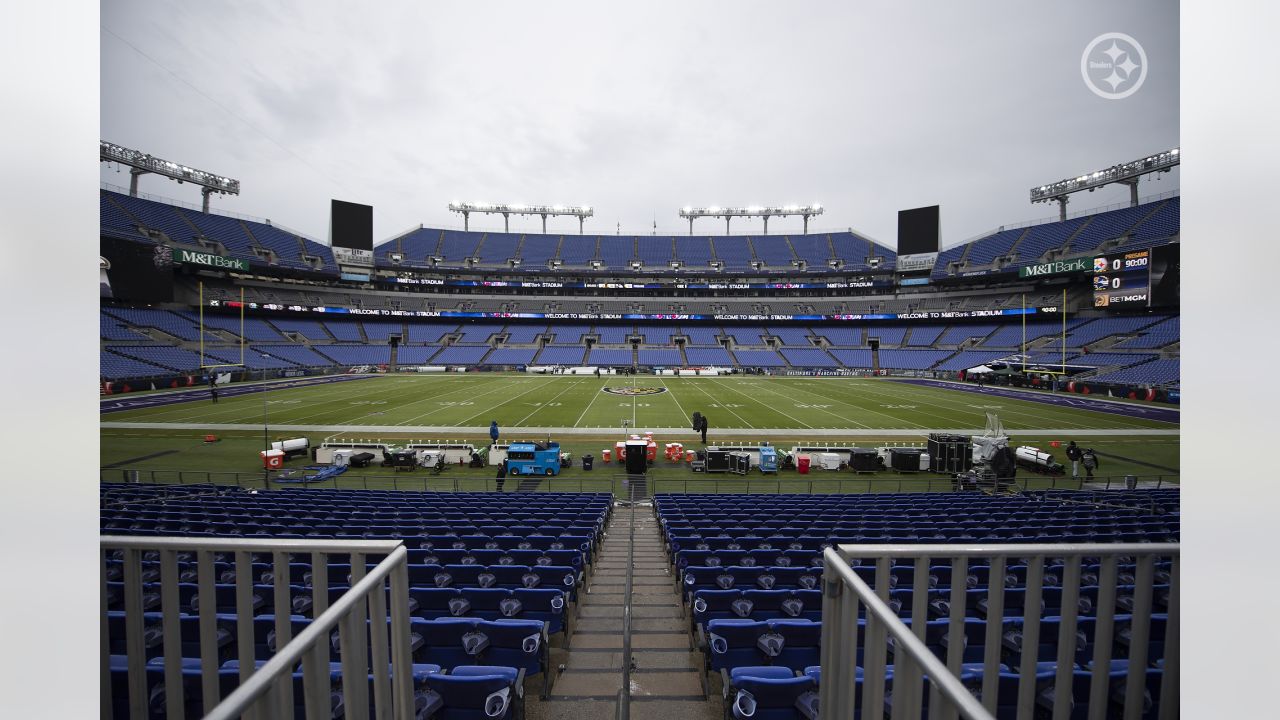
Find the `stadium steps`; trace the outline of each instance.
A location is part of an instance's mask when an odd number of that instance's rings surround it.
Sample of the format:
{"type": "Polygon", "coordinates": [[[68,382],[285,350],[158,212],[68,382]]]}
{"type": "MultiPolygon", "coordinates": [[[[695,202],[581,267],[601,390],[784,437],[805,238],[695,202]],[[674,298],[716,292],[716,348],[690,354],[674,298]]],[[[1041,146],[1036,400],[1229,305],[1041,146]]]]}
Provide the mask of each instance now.
{"type": "Polygon", "coordinates": [[[558,239],[555,251],[550,259],[556,260],[560,260],[562,248],[564,243],[564,236],[565,235],[561,234],[558,239]]]}
{"type": "MultiPolygon", "coordinates": [[[[1015,256],[1021,244],[1029,233],[1031,228],[1027,227],[1020,233],[1018,237],[1010,247],[1008,251],[1004,253],[1004,256],[1015,256]]],[[[968,256],[968,249],[966,249],[965,256],[968,256]]],[[[996,262],[993,260],[992,265],[996,262]]]]}
{"type": "Polygon", "coordinates": [[[442,256],[442,252],[445,236],[444,230],[440,230],[436,246],[433,250],[431,255],[434,257],[438,257],[442,256]]]}
{"type": "Polygon", "coordinates": [[[471,256],[477,258],[483,257],[481,251],[484,244],[487,239],[487,232],[483,232],[481,236],[480,240],[472,251],[471,256]]]}
{"type": "Polygon", "coordinates": [[[1147,221],[1165,207],[1171,200],[1165,200],[1154,207],[1131,226],[1121,233],[1120,237],[1129,236],[1147,221]]]}
{"type": "Polygon", "coordinates": [[[1078,236],[1090,225],[1096,216],[1097,215],[1091,215],[1065,240],[1062,246],[1065,252],[1069,252],[1069,250],[1078,236]]]}
{"type": "Polygon", "coordinates": [[[648,503],[615,507],[605,529],[604,537],[580,597],[567,647],[552,646],[551,666],[558,669],[548,699],[542,700],[536,692],[526,692],[526,714],[529,719],[560,718],[613,720],[619,716],[618,700],[623,680],[624,657],[624,612],[631,607],[631,645],[629,717],[706,720],[722,720],[724,713],[717,678],[707,699],[701,683],[702,653],[690,649],[690,635],[657,520],[648,503]],[[625,592],[628,567],[632,576],[631,594],[625,592]]]}
{"type": "Polygon", "coordinates": [[[184,213],[178,207],[173,207],[172,209],[175,215],[186,225],[192,230],[193,237],[206,236],[206,234],[184,213]]]}
{"type": "Polygon", "coordinates": [[[750,235],[744,237],[750,254],[750,258],[749,262],[761,261],[754,247],[754,243],[750,235]]]}
{"type": "Polygon", "coordinates": [[[708,243],[710,250],[710,256],[709,260],[716,261],[720,260],[716,251],[715,244],[713,236],[708,236],[708,243]]]}
{"type": "Polygon", "coordinates": [[[257,238],[249,227],[248,224],[242,221],[237,221],[249,238],[252,244],[256,250],[269,251],[257,238]]]}
{"type": "Polygon", "coordinates": [[[132,220],[137,228],[141,229],[146,227],[137,216],[130,212],[127,208],[112,197],[110,193],[105,192],[101,194],[106,198],[108,202],[115,206],[119,211],[132,220]]]}
{"type": "Polygon", "coordinates": [[[527,234],[522,233],[513,252],[512,257],[521,259],[522,264],[523,262],[522,254],[527,234]]]}

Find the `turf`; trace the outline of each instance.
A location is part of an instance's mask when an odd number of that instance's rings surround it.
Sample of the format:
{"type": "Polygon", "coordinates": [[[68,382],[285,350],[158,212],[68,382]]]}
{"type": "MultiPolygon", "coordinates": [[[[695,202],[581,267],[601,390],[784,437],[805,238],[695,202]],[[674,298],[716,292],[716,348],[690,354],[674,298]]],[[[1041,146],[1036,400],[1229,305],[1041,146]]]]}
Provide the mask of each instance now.
{"type": "Polygon", "coordinates": [[[996,398],[875,379],[831,378],[787,378],[744,376],[718,378],[551,376],[476,374],[461,375],[396,376],[224,398],[216,405],[204,401],[111,413],[107,420],[179,424],[262,424],[265,415],[272,425],[444,427],[477,427],[496,419],[502,427],[622,428],[624,422],[631,427],[688,427],[693,411],[708,415],[713,429],[900,429],[917,430],[982,428],[988,411],[996,412],[1008,429],[1050,428],[1083,430],[1170,429],[1173,424],[1002,397],[996,398]],[[610,394],[607,389],[628,392],[634,387],[658,392],[637,396],[610,394]]]}
{"type": "MultiPolygon", "coordinates": [[[[876,379],[731,377],[718,378],[475,375],[395,376],[223,398],[217,405],[205,400],[103,414],[103,423],[146,423],[141,427],[104,427],[101,431],[102,479],[121,480],[125,469],[137,469],[161,482],[236,482],[261,485],[264,408],[269,439],[306,434],[315,445],[328,437],[397,439],[457,439],[486,445],[488,421],[498,420],[505,440],[546,436],[546,428],[572,429],[551,436],[576,457],[574,466],[536,490],[621,490],[618,466],[600,463],[601,450],[633,429],[672,428],[657,440],[701,447],[697,435],[687,430],[693,411],[711,418],[710,443],[758,443],[761,428],[776,429],[766,437],[784,450],[798,444],[856,444],[860,446],[919,444],[935,429],[982,429],[988,412],[997,412],[1016,445],[1028,444],[1052,451],[1051,442],[1071,440],[1096,448],[1103,458],[1100,472],[1115,478],[1129,473],[1175,483],[1178,467],[1177,424],[876,379]],[[630,387],[659,389],[658,393],[626,397],[603,391],[630,387]],[[595,470],[585,473],[577,461],[585,452],[596,456],[595,470]],[[313,432],[283,431],[285,425],[314,426],[313,432]],[[218,434],[219,443],[203,443],[207,432],[218,434]],[[1158,430],[1160,435],[1127,435],[1158,430]]],[[[946,477],[881,473],[871,476],[829,473],[742,478],[692,474],[686,466],[659,462],[649,474],[655,490],[837,492],[944,489],[946,477]]],[[[492,489],[493,469],[451,468],[439,478],[422,471],[396,475],[379,467],[345,473],[338,486],[415,489],[492,489]]],[[[1033,478],[1032,487],[1064,482],[1033,478]]]]}

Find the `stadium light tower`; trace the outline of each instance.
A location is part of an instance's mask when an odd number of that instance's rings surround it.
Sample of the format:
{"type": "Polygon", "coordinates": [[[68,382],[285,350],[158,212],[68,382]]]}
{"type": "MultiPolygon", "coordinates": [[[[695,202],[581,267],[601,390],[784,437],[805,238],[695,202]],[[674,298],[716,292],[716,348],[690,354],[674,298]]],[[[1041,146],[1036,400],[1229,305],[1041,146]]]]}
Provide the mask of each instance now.
{"type": "Polygon", "coordinates": [[[731,217],[762,217],[764,225],[764,234],[768,234],[768,219],[773,216],[802,216],[804,221],[804,234],[808,233],[809,218],[823,213],[823,206],[818,203],[807,205],[730,207],[711,206],[700,208],[685,206],[679,211],[679,216],[689,221],[689,235],[693,234],[693,219],[703,217],[723,217],[726,223],[726,235],[729,231],[731,217]]]}
{"type": "Polygon", "coordinates": [[[105,141],[100,141],[100,162],[114,162],[130,167],[130,195],[136,197],[138,193],[138,177],[143,174],[152,173],[173,179],[180,183],[189,182],[201,186],[203,211],[207,213],[209,209],[209,198],[212,193],[238,195],[240,190],[240,181],[154,157],[143,152],[127,148],[105,141]]]}
{"type": "Polygon", "coordinates": [[[469,230],[469,214],[473,212],[488,214],[501,214],[504,218],[504,231],[509,232],[509,215],[539,215],[542,219],[542,232],[546,235],[546,221],[548,216],[573,216],[579,218],[580,234],[583,234],[583,225],[585,218],[593,216],[593,209],[589,206],[506,204],[463,202],[449,202],[449,211],[461,213],[464,218],[464,229],[469,230]]]}
{"type": "Polygon", "coordinates": [[[1165,151],[1133,161],[1119,164],[1079,176],[1032,188],[1030,192],[1031,203],[1057,201],[1060,209],[1060,220],[1066,220],[1066,209],[1069,194],[1086,190],[1091,191],[1114,182],[1130,186],[1131,206],[1138,206],[1138,181],[1144,175],[1169,171],[1180,164],[1180,147],[1165,151]]]}

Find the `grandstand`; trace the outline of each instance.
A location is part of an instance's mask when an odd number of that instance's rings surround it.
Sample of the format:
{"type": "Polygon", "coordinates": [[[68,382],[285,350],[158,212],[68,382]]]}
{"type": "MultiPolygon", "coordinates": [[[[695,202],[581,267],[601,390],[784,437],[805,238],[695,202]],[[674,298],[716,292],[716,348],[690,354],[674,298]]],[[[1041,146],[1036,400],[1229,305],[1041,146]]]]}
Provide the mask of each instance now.
{"type": "Polygon", "coordinates": [[[330,248],[279,226],[105,189],[100,194],[102,238],[213,254],[247,264],[163,275],[171,300],[138,302],[126,287],[100,305],[103,459],[99,517],[104,549],[105,715],[201,716],[261,673],[277,672],[279,715],[361,717],[400,702],[432,717],[613,717],[621,701],[673,717],[804,717],[845,678],[851,695],[901,717],[922,716],[932,696],[910,691],[923,653],[942,663],[997,718],[1046,714],[1119,717],[1127,706],[1160,717],[1177,704],[1179,314],[1175,305],[1098,306],[1089,273],[1039,278],[1018,268],[1180,243],[1178,196],[995,231],[940,253],[929,268],[900,270],[896,251],[859,233],[698,235],[550,234],[419,227],[374,245],[372,268],[345,276],[330,248]],[[1014,442],[1044,450],[1050,461],[979,485],[932,466],[894,464],[902,448],[924,450],[932,431],[976,436],[995,411],[1014,442]],[[833,561],[870,588],[854,614],[824,614],[820,577],[833,561]],[[544,476],[506,476],[510,440],[557,441],[564,458],[544,476]],[[659,436],[645,473],[626,472],[616,441],[646,430],[659,436]],[[1103,464],[1080,477],[1054,464],[1067,437],[1097,450],[1103,464]],[[274,470],[261,446],[298,435],[308,447],[274,470]],[[710,470],[716,442],[746,463],[746,477],[710,470]],[[370,450],[370,467],[326,461],[338,448],[370,450]],[[884,466],[852,472],[857,448],[885,454],[884,466]],[[695,410],[714,424],[706,443],[689,431],[695,410]],[[782,452],[781,467],[765,475],[762,442],[782,452]],[[959,544],[989,549],[959,561],[944,551],[959,544]],[[839,636],[847,667],[821,649],[839,636]],[[485,445],[490,420],[501,426],[499,443],[485,445]],[[919,640],[884,639],[896,627],[919,640]],[[203,387],[222,376],[221,399],[203,387]]]}

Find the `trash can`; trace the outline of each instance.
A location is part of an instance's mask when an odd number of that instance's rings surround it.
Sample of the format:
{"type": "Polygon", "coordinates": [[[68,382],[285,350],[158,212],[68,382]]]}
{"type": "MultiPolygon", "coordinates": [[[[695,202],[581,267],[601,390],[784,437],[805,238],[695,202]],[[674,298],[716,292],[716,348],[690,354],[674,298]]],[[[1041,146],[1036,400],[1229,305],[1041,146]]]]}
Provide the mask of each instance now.
{"type": "Polygon", "coordinates": [[[808,454],[800,454],[797,459],[797,469],[800,474],[809,474],[811,459],[808,454]]]}
{"type": "Polygon", "coordinates": [[[593,467],[593,456],[590,454],[584,454],[582,458],[582,469],[585,471],[591,471],[593,467]]]}
{"type": "Polygon", "coordinates": [[[1137,490],[1137,479],[1136,475],[1125,475],[1125,488],[1128,490],[1137,490]]]}

